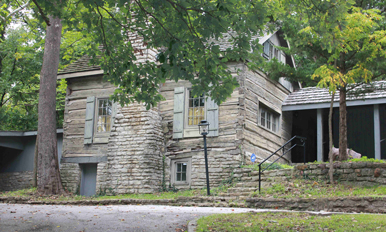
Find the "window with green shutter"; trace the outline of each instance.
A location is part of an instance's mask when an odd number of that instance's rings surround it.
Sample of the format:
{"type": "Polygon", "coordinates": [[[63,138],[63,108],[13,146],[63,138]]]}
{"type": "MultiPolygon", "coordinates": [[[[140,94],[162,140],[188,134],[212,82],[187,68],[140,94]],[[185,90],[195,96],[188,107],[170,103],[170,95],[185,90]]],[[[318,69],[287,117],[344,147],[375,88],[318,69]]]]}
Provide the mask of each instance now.
{"type": "Polygon", "coordinates": [[[101,143],[108,143],[108,139],[110,135],[111,128],[114,120],[116,109],[116,104],[107,98],[96,98],[95,96],[87,97],[86,110],[85,126],[84,139],[84,144],[101,143]]]}
{"type": "Polygon", "coordinates": [[[173,129],[173,138],[177,139],[193,137],[197,137],[202,136],[199,134],[198,125],[201,120],[207,120],[209,123],[209,132],[208,136],[218,136],[218,107],[216,103],[209,97],[205,97],[205,95],[200,96],[196,96],[192,95],[191,90],[184,87],[177,87],[174,91],[174,106],[173,129]]]}

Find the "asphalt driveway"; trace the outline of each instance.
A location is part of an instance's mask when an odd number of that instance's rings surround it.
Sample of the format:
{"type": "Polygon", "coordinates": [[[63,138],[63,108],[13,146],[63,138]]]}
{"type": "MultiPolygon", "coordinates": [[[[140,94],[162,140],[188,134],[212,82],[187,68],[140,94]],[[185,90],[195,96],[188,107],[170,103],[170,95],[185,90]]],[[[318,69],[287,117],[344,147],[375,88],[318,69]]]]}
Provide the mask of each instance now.
{"type": "Polygon", "coordinates": [[[127,205],[93,206],[48,205],[0,204],[0,232],[16,231],[20,232],[25,231],[81,231],[85,232],[90,231],[94,232],[100,231],[186,231],[188,221],[212,214],[219,213],[233,213],[250,212],[256,210],[241,208],[223,208],[201,207],[180,207],[166,206],[144,205],[127,205]]]}

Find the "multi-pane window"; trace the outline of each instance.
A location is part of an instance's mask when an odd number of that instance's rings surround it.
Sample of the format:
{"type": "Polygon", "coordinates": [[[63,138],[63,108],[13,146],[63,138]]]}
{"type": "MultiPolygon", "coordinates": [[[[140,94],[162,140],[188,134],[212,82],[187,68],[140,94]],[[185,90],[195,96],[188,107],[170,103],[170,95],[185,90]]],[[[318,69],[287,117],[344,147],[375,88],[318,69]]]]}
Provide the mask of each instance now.
{"type": "Polygon", "coordinates": [[[275,132],[279,131],[278,130],[279,115],[272,112],[264,107],[260,107],[260,125],[266,128],[275,132]]]}
{"type": "Polygon", "coordinates": [[[112,102],[108,99],[98,99],[97,118],[96,132],[108,132],[111,130],[111,126],[112,106],[112,102]]]}
{"type": "Polygon", "coordinates": [[[187,163],[176,163],[177,168],[176,171],[176,181],[182,181],[186,182],[187,178],[187,163]]]}
{"type": "Polygon", "coordinates": [[[285,63],[285,56],[283,52],[274,47],[274,45],[268,41],[263,44],[264,48],[263,57],[264,57],[269,60],[275,58],[280,62],[285,63]]]}
{"type": "Polygon", "coordinates": [[[191,158],[183,158],[185,159],[180,159],[172,160],[171,163],[171,184],[181,186],[188,186],[190,185],[191,177],[191,158]]]}
{"type": "Polygon", "coordinates": [[[193,96],[191,92],[192,91],[189,91],[188,108],[188,126],[197,125],[201,122],[200,121],[205,119],[205,99],[204,95],[202,95],[198,97],[193,96]]]}

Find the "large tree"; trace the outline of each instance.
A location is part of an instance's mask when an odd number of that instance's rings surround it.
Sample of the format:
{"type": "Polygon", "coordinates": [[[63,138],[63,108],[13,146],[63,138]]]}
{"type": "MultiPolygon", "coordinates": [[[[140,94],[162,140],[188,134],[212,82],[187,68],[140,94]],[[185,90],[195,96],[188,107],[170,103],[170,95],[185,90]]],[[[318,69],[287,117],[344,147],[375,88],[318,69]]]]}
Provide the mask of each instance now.
{"type": "Polygon", "coordinates": [[[60,46],[62,29],[61,19],[50,15],[45,38],[45,43],[43,63],[40,76],[40,80],[38,120],[38,191],[44,194],[60,194],[64,193],[60,177],[57,153],[56,119],[56,82],[57,72],[59,65],[60,46]]]}
{"type": "MultiPolygon", "coordinates": [[[[39,80],[43,57],[44,45],[44,37],[46,29],[45,22],[40,22],[35,15],[31,13],[31,4],[27,1],[0,1],[0,28],[0,72],[0,122],[0,130],[37,130],[39,84],[39,80]]],[[[87,38],[84,37],[80,31],[70,30],[65,24],[63,31],[59,68],[62,68],[80,57],[84,54],[87,38]]],[[[66,90],[66,84],[65,80],[57,81],[57,102],[56,107],[57,127],[61,128],[63,123],[64,101],[66,90]]]]}
{"type": "Polygon", "coordinates": [[[278,77],[285,76],[292,80],[297,80],[307,84],[316,84],[320,87],[328,87],[331,93],[339,92],[339,159],[344,160],[348,159],[347,148],[347,117],[346,102],[347,94],[360,84],[386,77],[385,67],[386,63],[386,37],[384,11],[384,2],[376,1],[345,1],[337,0],[331,1],[283,0],[279,23],[291,46],[291,49],[281,48],[296,57],[299,62],[297,70],[274,61],[263,66],[272,77],[278,77]]]}
{"type": "Polygon", "coordinates": [[[53,80],[56,75],[59,56],[59,44],[60,34],[55,25],[60,25],[60,20],[74,30],[78,30],[90,39],[88,55],[92,56],[95,63],[100,64],[105,73],[105,78],[118,86],[113,99],[123,104],[133,102],[144,102],[148,108],[156,105],[162,98],[158,91],[159,85],[168,80],[189,80],[192,84],[194,94],[199,95],[206,91],[218,103],[226,99],[238,84],[236,78],[232,76],[226,64],[229,61],[246,61],[252,59],[250,51],[257,52],[260,47],[258,43],[258,35],[262,35],[267,21],[267,9],[265,2],[244,0],[206,1],[185,0],[181,1],[142,0],[126,1],[101,0],[97,1],[52,1],[34,0],[35,5],[34,10],[48,24],[46,39],[45,54],[41,76],[39,108],[39,169],[42,168],[39,178],[44,177],[37,188],[44,193],[60,193],[61,189],[56,157],[55,140],[47,137],[54,135],[52,112],[54,108],[53,100],[46,99],[54,95],[53,80]],[[153,48],[157,50],[157,62],[136,63],[137,56],[143,54],[145,48],[153,48]],[[142,39],[142,47],[133,47],[133,39],[142,39]],[[49,36],[49,29],[56,33],[49,36]],[[67,11],[73,7],[78,11],[67,11]],[[50,19],[45,15],[53,15],[50,19]],[[219,44],[227,44],[222,48],[219,44]]]}

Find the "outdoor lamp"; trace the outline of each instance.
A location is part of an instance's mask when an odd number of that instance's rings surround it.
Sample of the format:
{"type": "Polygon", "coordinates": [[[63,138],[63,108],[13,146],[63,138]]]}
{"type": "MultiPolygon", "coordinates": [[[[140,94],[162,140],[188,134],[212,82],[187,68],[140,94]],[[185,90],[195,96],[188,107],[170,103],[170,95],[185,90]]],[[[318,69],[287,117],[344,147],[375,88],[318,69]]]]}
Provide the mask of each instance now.
{"type": "Polygon", "coordinates": [[[206,120],[202,120],[198,126],[199,128],[199,132],[202,136],[203,134],[204,143],[205,161],[206,174],[207,190],[207,194],[209,197],[210,193],[209,176],[208,166],[207,151],[206,136],[208,135],[209,131],[209,124],[206,120]]]}
{"type": "Polygon", "coordinates": [[[202,120],[202,122],[201,120],[199,125],[198,123],[199,130],[199,134],[204,135],[202,136],[206,136],[209,132],[209,124],[206,120],[202,120]]]}

